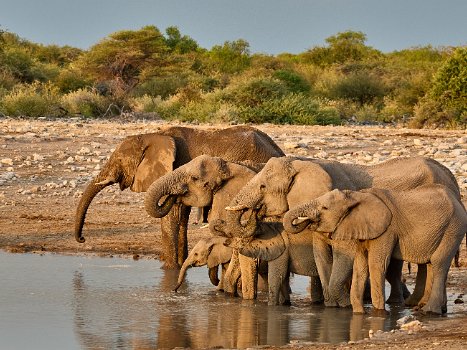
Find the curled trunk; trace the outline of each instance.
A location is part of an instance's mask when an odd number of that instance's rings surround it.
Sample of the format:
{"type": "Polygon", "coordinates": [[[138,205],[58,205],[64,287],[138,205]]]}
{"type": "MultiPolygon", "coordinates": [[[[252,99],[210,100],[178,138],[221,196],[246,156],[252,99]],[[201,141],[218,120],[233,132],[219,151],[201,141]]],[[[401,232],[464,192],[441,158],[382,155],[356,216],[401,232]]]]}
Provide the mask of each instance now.
{"type": "Polygon", "coordinates": [[[229,232],[229,236],[245,238],[251,237],[255,235],[258,223],[256,210],[251,210],[248,219],[245,224],[242,221],[243,214],[246,212],[242,211],[232,211],[228,212],[227,217],[229,232]]]}
{"type": "Polygon", "coordinates": [[[289,233],[295,234],[301,232],[307,228],[309,224],[315,221],[319,218],[319,211],[311,204],[299,207],[295,209],[288,211],[284,216],[283,221],[284,229],[289,233]]]}
{"type": "Polygon", "coordinates": [[[85,239],[82,235],[82,231],[84,223],[87,210],[94,197],[102,190],[106,187],[112,184],[112,182],[101,183],[97,183],[97,180],[95,179],[87,186],[81,198],[77,208],[75,220],[75,237],[76,241],[80,243],[84,243],[85,239]]]}
{"type": "Polygon", "coordinates": [[[150,216],[157,218],[161,218],[167,215],[176,201],[178,195],[185,194],[187,190],[186,187],[182,181],[181,175],[176,171],[175,172],[167,174],[154,182],[149,188],[145,197],[145,209],[150,216]],[[161,205],[160,203],[162,198],[164,199],[161,205]]]}

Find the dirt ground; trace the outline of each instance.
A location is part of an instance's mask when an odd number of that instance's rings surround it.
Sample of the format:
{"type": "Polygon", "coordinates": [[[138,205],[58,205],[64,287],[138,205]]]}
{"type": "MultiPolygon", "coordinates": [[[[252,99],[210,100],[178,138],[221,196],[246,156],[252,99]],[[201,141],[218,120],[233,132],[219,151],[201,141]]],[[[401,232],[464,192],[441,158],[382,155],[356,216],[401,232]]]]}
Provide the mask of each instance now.
{"type": "MultiPolygon", "coordinates": [[[[25,120],[0,118],[0,249],[13,253],[36,252],[48,252],[66,254],[95,254],[103,256],[117,255],[132,258],[158,259],[160,255],[160,233],[159,220],[148,217],[143,207],[143,194],[119,190],[118,186],[109,186],[95,198],[88,212],[83,232],[87,241],[83,244],[76,243],[73,236],[74,215],[82,190],[103,165],[114,148],[125,136],[156,131],[166,126],[166,122],[154,120],[87,121],[76,118],[64,120],[25,120]]],[[[467,196],[467,134],[465,130],[415,130],[391,126],[276,126],[267,124],[256,126],[271,136],[287,154],[339,160],[364,164],[374,164],[393,157],[413,155],[422,155],[434,158],[450,168],[458,180],[465,204],[467,196]]],[[[422,325],[412,329],[376,334],[369,339],[354,344],[318,345],[320,349],[343,348],[361,349],[370,347],[429,349],[444,348],[467,349],[467,309],[462,302],[467,302],[467,255],[464,241],[461,246],[461,268],[451,267],[448,283],[450,296],[459,303],[450,305],[451,314],[445,317],[423,321],[422,325]]],[[[189,229],[190,247],[200,238],[209,236],[208,229],[194,224],[192,219],[189,229]]],[[[315,344],[292,344],[286,347],[298,349],[317,348],[315,344]]],[[[228,125],[189,125],[201,128],[220,128],[228,125]]],[[[406,275],[410,288],[414,275],[406,275]]]]}

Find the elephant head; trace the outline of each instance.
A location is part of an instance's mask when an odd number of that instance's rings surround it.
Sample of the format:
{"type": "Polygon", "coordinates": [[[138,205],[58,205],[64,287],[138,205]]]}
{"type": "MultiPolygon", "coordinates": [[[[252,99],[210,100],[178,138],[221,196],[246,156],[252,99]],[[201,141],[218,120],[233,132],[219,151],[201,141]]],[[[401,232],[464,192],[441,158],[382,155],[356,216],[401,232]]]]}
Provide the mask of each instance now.
{"type": "Polygon", "coordinates": [[[180,271],[177,285],[174,291],[177,291],[183,282],[188,268],[195,265],[197,267],[207,265],[211,282],[216,286],[219,282],[217,275],[217,269],[219,265],[229,262],[232,255],[232,248],[225,246],[224,244],[228,238],[222,237],[213,237],[206,239],[200,239],[190,252],[187,258],[183,264],[180,271]]]}
{"type": "Polygon", "coordinates": [[[237,212],[237,218],[242,213],[249,209],[253,212],[260,213],[259,217],[282,217],[291,207],[302,203],[308,199],[311,199],[328,191],[332,188],[332,181],[330,177],[321,166],[310,161],[301,160],[293,157],[283,157],[279,158],[271,158],[260,172],[251,179],[233,199],[230,204],[226,209],[233,212],[237,212]]]}
{"type": "Polygon", "coordinates": [[[145,200],[145,207],[149,215],[159,218],[165,216],[170,209],[170,205],[175,201],[166,199],[162,205],[159,204],[162,198],[167,198],[173,199],[178,198],[179,201],[188,206],[199,207],[204,207],[212,205],[214,193],[222,186],[223,182],[232,177],[229,166],[223,159],[216,157],[212,157],[205,155],[201,155],[173,171],[163,176],[157,180],[149,187],[145,200]]]}
{"type": "Polygon", "coordinates": [[[318,232],[326,233],[329,238],[341,240],[367,240],[377,238],[386,231],[390,224],[392,219],[392,213],[382,199],[371,190],[353,191],[344,190],[343,191],[336,189],[325,194],[306,204],[296,207],[285,214],[283,221],[285,231],[292,233],[298,233],[310,224],[314,225],[313,229],[318,232]]]}
{"type": "Polygon", "coordinates": [[[252,258],[259,259],[263,261],[271,261],[276,259],[283,254],[286,248],[286,244],[282,235],[282,225],[275,223],[264,223],[259,226],[257,235],[254,237],[244,238],[236,237],[227,239],[225,244],[232,248],[237,249],[240,254],[252,258]]]}
{"type": "Polygon", "coordinates": [[[100,172],[86,187],[80,200],[77,208],[75,222],[75,239],[82,244],[85,240],[82,234],[83,227],[87,210],[94,197],[107,186],[118,183],[121,190],[128,188],[136,192],[141,192],[146,191],[150,184],[156,179],[173,169],[176,153],[176,148],[174,138],[154,133],[127,137],[115,150],[111,155],[109,159],[100,172]]]}

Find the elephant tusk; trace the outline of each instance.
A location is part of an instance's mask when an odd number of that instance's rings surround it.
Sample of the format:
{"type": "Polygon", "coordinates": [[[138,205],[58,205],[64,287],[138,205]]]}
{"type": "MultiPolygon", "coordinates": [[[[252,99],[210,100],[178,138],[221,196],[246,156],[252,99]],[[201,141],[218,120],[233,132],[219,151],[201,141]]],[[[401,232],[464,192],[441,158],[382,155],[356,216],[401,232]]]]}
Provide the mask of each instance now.
{"type": "Polygon", "coordinates": [[[110,179],[106,179],[102,181],[95,184],[100,186],[103,185],[107,185],[113,183],[114,181],[110,179]]]}
{"type": "Polygon", "coordinates": [[[229,206],[225,207],[225,210],[232,211],[237,211],[242,210],[246,207],[238,205],[236,206],[229,206]]]}
{"type": "Polygon", "coordinates": [[[292,225],[298,225],[308,220],[310,220],[310,218],[308,217],[298,217],[294,219],[292,223],[294,224],[292,225]]]}

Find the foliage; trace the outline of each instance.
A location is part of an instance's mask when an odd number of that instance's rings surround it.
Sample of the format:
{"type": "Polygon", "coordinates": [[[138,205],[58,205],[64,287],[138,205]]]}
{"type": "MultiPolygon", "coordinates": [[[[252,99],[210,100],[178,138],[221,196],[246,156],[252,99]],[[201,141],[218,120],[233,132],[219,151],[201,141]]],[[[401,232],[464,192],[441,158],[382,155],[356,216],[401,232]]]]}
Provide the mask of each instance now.
{"type": "Polygon", "coordinates": [[[200,47],[196,41],[172,25],[161,32],[156,26],[147,26],[137,30],[124,30],[112,33],[87,50],[64,46],[36,44],[7,31],[0,30],[0,112],[12,116],[40,116],[81,115],[87,117],[111,116],[122,112],[149,113],[167,119],[194,122],[261,123],[319,124],[348,122],[407,122],[414,127],[462,127],[466,126],[467,47],[449,48],[415,47],[384,54],[366,44],[367,37],[363,32],[349,30],[327,37],[323,46],[317,46],[298,54],[284,53],[277,55],[251,54],[249,42],[242,39],[227,41],[208,50],[200,47]]]}
{"type": "Polygon", "coordinates": [[[63,107],[69,114],[74,115],[81,115],[85,117],[97,117],[101,116],[105,113],[108,108],[110,104],[108,99],[98,93],[94,90],[84,89],[78,89],[78,90],[70,92],[62,96],[61,102],[63,107]]]}
{"type": "Polygon", "coordinates": [[[31,84],[17,85],[8,93],[3,96],[0,106],[0,110],[4,115],[33,117],[50,116],[58,116],[63,114],[63,112],[60,108],[60,98],[58,88],[49,83],[44,84],[39,82],[35,82],[31,84]]]}

